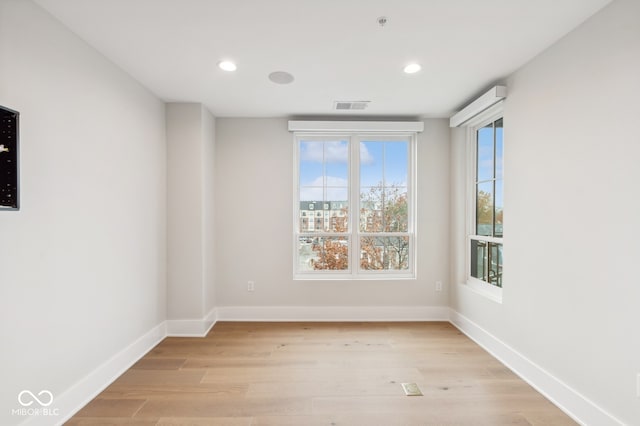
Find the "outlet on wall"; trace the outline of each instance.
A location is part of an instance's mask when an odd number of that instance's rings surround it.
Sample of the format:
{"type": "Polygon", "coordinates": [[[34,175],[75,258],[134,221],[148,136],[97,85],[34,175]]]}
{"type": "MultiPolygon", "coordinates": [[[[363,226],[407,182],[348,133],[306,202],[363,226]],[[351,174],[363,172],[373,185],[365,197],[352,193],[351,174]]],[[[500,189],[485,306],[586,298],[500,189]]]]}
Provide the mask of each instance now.
{"type": "Polygon", "coordinates": [[[255,282],[253,281],[248,281],[247,287],[247,291],[249,292],[253,292],[255,288],[255,282]]]}
{"type": "Polygon", "coordinates": [[[441,281],[436,281],[435,286],[435,291],[437,292],[441,292],[443,287],[443,285],[441,281]]]}

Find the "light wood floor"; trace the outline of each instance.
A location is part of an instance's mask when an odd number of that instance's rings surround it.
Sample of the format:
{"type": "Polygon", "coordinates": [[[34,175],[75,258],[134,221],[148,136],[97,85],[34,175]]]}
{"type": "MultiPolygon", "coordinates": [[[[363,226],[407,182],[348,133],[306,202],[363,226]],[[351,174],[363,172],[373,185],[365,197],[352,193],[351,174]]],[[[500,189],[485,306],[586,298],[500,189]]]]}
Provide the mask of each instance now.
{"type": "Polygon", "coordinates": [[[71,425],[222,425],[226,426],[271,425],[283,426],[346,425],[388,426],[403,425],[554,425],[576,425],[570,418],[450,324],[442,322],[390,323],[239,323],[221,322],[216,324],[206,338],[167,338],[118,379],[67,423],[71,425]],[[424,396],[404,396],[402,382],[416,382],[424,396]]]}

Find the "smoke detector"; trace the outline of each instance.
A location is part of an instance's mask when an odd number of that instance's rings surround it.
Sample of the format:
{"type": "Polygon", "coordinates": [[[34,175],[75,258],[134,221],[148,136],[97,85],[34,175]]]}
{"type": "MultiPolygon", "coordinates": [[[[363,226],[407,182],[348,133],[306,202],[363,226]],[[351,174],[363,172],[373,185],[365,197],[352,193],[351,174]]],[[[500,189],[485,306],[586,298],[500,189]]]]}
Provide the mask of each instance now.
{"type": "Polygon", "coordinates": [[[370,101],[334,101],[334,110],[364,110],[369,106],[370,101]]]}

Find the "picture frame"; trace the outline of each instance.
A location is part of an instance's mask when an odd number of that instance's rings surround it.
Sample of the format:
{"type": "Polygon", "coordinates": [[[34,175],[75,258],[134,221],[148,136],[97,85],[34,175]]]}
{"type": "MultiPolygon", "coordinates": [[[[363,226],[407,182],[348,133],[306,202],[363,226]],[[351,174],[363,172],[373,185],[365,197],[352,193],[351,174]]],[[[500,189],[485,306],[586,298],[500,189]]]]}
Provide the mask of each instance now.
{"type": "Polygon", "coordinates": [[[19,112],[9,108],[0,105],[0,211],[13,210],[20,210],[19,166],[19,112]]]}

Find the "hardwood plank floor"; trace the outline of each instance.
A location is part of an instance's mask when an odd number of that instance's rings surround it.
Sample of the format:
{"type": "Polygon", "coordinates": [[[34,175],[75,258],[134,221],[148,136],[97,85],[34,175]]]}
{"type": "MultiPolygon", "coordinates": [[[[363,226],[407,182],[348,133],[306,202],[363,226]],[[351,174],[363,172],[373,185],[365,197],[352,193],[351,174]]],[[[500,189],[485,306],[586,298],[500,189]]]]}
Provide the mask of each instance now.
{"type": "Polygon", "coordinates": [[[206,338],[166,338],[70,420],[67,425],[108,425],[307,426],[364,425],[371,426],[448,425],[452,426],[551,425],[576,425],[570,418],[450,324],[445,322],[337,323],[260,323],[218,322],[206,338]],[[424,396],[404,396],[402,382],[416,382],[424,396]]]}

